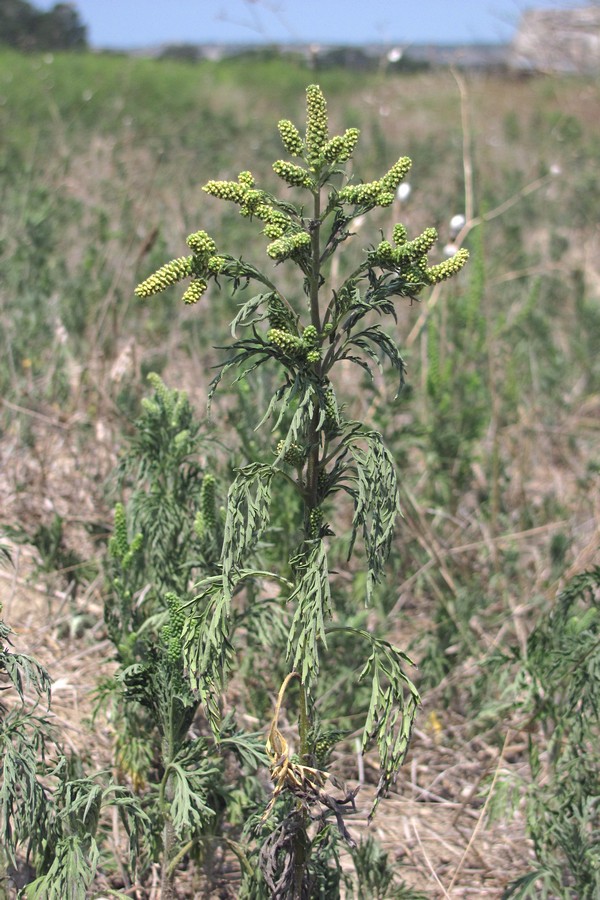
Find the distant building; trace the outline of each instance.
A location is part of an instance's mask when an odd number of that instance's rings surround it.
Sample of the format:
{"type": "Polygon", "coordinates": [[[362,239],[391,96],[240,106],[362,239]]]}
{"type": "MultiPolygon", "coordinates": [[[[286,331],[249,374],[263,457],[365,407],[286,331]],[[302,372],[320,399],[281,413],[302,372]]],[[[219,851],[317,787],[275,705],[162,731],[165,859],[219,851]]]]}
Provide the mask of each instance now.
{"type": "Polygon", "coordinates": [[[522,71],[585,74],[596,74],[600,72],[600,5],[560,10],[530,10],[524,13],[510,48],[509,61],[511,68],[522,71]]]}

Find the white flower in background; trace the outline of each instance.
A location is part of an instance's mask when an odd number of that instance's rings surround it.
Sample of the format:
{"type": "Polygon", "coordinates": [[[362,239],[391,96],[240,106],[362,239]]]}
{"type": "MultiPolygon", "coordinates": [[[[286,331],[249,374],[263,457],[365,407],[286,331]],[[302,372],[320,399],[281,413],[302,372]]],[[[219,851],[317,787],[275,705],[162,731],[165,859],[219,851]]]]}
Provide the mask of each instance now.
{"type": "Polygon", "coordinates": [[[396,198],[399,202],[403,202],[407,201],[411,193],[411,185],[406,182],[402,182],[397,189],[396,198]]]}
{"type": "Polygon", "coordinates": [[[443,248],[443,253],[447,258],[451,257],[458,252],[458,246],[452,242],[448,242],[443,248]]]}

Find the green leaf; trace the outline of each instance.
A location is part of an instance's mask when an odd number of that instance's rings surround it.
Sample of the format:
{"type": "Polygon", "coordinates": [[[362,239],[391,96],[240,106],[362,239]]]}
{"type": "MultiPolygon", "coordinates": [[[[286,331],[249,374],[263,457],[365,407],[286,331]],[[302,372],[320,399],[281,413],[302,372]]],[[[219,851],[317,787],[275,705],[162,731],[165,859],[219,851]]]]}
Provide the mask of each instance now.
{"type": "Polygon", "coordinates": [[[300,673],[303,684],[309,685],[316,680],[319,670],[319,640],[327,647],[325,624],[325,619],[331,618],[332,610],[326,547],[323,541],[318,540],[313,542],[309,550],[292,561],[299,579],[295,588],[289,598],[289,602],[296,601],[297,605],[290,631],[287,649],[287,657],[291,662],[292,668],[300,673]]]}
{"type": "Polygon", "coordinates": [[[367,576],[366,603],[370,602],[373,586],[381,577],[390,552],[396,519],[401,514],[398,483],[394,461],[378,431],[363,432],[354,430],[345,442],[354,462],[355,475],[352,485],[345,488],[354,500],[355,511],[348,553],[348,559],[352,554],[359,530],[361,530],[367,559],[367,576]]]}

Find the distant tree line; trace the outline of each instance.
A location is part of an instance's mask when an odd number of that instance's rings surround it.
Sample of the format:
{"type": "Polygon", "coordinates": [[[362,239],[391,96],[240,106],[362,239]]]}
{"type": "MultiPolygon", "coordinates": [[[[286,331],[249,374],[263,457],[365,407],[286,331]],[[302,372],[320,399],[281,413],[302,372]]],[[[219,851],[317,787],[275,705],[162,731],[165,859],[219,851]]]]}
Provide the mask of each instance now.
{"type": "Polygon", "coordinates": [[[49,11],[40,11],[25,0],[0,0],[0,45],[7,45],[23,51],[48,50],[79,50],[87,48],[87,28],[80,20],[79,14],[74,5],[70,3],[57,3],[49,11]]]}

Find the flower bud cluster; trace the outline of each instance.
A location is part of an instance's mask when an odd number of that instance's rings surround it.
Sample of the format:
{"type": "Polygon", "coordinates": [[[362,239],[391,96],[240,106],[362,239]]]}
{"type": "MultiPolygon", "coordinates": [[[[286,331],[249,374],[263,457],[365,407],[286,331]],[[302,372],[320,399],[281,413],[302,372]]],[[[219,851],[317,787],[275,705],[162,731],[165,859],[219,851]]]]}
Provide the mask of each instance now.
{"type": "Polygon", "coordinates": [[[238,183],[250,190],[255,187],[255,180],[250,171],[244,171],[238,174],[238,183]]]}
{"type": "Polygon", "coordinates": [[[233,181],[215,180],[211,180],[204,185],[202,189],[211,195],[221,199],[237,203],[241,203],[243,200],[248,188],[245,184],[233,181]]]}
{"type": "Polygon", "coordinates": [[[356,185],[348,185],[339,192],[338,196],[341,201],[358,205],[379,206],[383,207],[390,206],[394,201],[396,188],[409,170],[412,163],[409,157],[401,157],[383,177],[377,181],[356,185]]]}
{"type": "Polygon", "coordinates": [[[412,241],[406,242],[406,231],[403,226],[394,226],[394,236],[400,238],[399,245],[395,249],[388,240],[381,241],[371,255],[371,261],[382,266],[397,269],[400,265],[404,269],[403,263],[413,263],[424,272],[427,267],[426,255],[437,239],[437,232],[435,228],[428,228],[420,235],[412,241]]]}
{"type": "Polygon", "coordinates": [[[160,292],[189,276],[193,279],[183,295],[183,301],[187,304],[196,304],[207,290],[209,277],[214,277],[222,271],[226,262],[225,258],[215,255],[216,249],[216,243],[205,231],[201,230],[190,234],[185,241],[193,252],[193,256],[181,257],[168,263],[136,287],[135,294],[144,298],[160,292]]]}
{"type": "Polygon", "coordinates": [[[169,662],[174,665],[180,660],[182,651],[181,636],[173,634],[170,625],[165,625],[162,630],[162,639],[167,648],[167,658],[169,662]]]}
{"type": "Polygon", "coordinates": [[[193,233],[187,237],[186,242],[196,257],[203,257],[207,259],[215,253],[216,249],[216,244],[213,239],[209,236],[207,232],[201,230],[193,233]]]}
{"type": "Polygon", "coordinates": [[[333,388],[329,387],[326,392],[325,401],[325,420],[327,425],[331,427],[339,425],[339,412],[333,388]]]}
{"type": "Polygon", "coordinates": [[[314,539],[318,538],[320,536],[323,519],[323,511],[319,508],[310,509],[309,518],[309,529],[310,537],[314,539]]]}
{"type": "Polygon", "coordinates": [[[299,131],[293,123],[289,120],[281,120],[278,124],[280,135],[285,148],[292,156],[301,157],[304,151],[304,143],[299,131]]]}
{"type": "Polygon", "coordinates": [[[302,335],[302,339],[306,345],[312,347],[316,347],[318,343],[319,335],[317,329],[314,325],[309,325],[304,328],[302,335]]]}
{"type": "Polygon", "coordinates": [[[468,258],[469,254],[467,249],[461,248],[450,258],[436,265],[426,268],[426,274],[430,284],[436,284],[451,277],[463,268],[468,258]]]}
{"type": "Polygon", "coordinates": [[[319,363],[322,354],[318,348],[318,334],[316,328],[309,326],[304,331],[302,337],[293,334],[285,328],[279,327],[271,327],[267,333],[267,340],[274,345],[286,356],[299,361],[303,360],[310,364],[319,363]],[[309,334],[305,340],[307,330],[309,334]]]}
{"type": "Polygon", "coordinates": [[[323,148],[322,155],[325,161],[332,163],[335,162],[345,162],[351,158],[357,143],[360,133],[359,129],[355,128],[350,128],[345,131],[344,135],[336,135],[327,142],[323,148]]]}
{"type": "Polygon", "coordinates": [[[310,235],[306,232],[302,231],[298,231],[283,236],[277,239],[267,246],[267,254],[272,258],[278,261],[282,261],[290,257],[298,255],[310,248],[311,240],[310,235]]]}
{"type": "Polygon", "coordinates": [[[400,158],[380,180],[382,191],[390,192],[395,195],[396,189],[411,168],[412,161],[409,157],[405,156],[400,158]]]}
{"type": "Polygon", "coordinates": [[[270,328],[267,333],[267,340],[274,345],[284,354],[291,357],[297,357],[303,355],[305,346],[301,338],[281,328],[270,328]]]}
{"type": "Polygon", "coordinates": [[[208,274],[215,276],[221,273],[226,263],[225,258],[220,256],[213,256],[208,259],[206,266],[206,270],[208,274]]]}
{"type": "Polygon", "coordinates": [[[286,330],[290,322],[290,318],[288,310],[281,298],[275,294],[272,294],[269,299],[267,307],[268,318],[271,328],[286,330]]]}
{"type": "Polygon", "coordinates": [[[266,223],[263,232],[266,236],[274,240],[283,236],[290,227],[290,219],[286,214],[278,210],[266,203],[263,203],[257,207],[255,214],[257,217],[266,223]]]}
{"type": "Polygon", "coordinates": [[[204,191],[216,197],[236,203],[240,206],[240,214],[246,217],[253,216],[264,203],[265,195],[264,191],[255,189],[255,179],[249,171],[243,171],[238,176],[238,181],[218,181],[212,180],[202,187],[204,191]]]}
{"type": "Polygon", "coordinates": [[[428,227],[421,234],[412,240],[402,242],[399,249],[400,254],[405,258],[416,259],[425,255],[429,252],[439,237],[437,231],[434,227],[428,227]]]}
{"type": "Polygon", "coordinates": [[[328,140],[328,121],[326,101],[320,87],[316,85],[308,85],[306,92],[306,137],[305,141],[308,161],[312,166],[319,165],[322,151],[328,140]]]}
{"type": "Polygon", "coordinates": [[[296,164],[283,160],[278,160],[274,162],[272,167],[275,173],[285,181],[289,186],[296,187],[302,187],[313,188],[313,181],[310,172],[305,168],[296,164]]]}
{"type": "Polygon", "coordinates": [[[201,278],[193,278],[188,287],[183,294],[182,299],[184,303],[190,305],[198,302],[207,290],[208,285],[205,279],[201,278]]]}
{"type": "Polygon", "coordinates": [[[176,594],[169,592],[166,596],[169,612],[169,623],[162,628],[162,639],[167,649],[167,658],[170,663],[176,664],[181,659],[182,646],[181,637],[185,620],[185,615],[180,601],[176,594]]]}
{"type": "Polygon", "coordinates": [[[408,233],[406,228],[402,223],[397,223],[393,229],[393,237],[394,243],[398,246],[400,246],[406,242],[408,233]]]}
{"type": "Polygon", "coordinates": [[[114,513],[114,528],[112,536],[109,543],[109,548],[112,555],[119,559],[123,558],[129,549],[125,511],[123,504],[119,502],[116,505],[114,513]]]}
{"type": "Polygon", "coordinates": [[[213,533],[217,524],[215,496],[216,498],[216,478],[211,474],[206,472],[202,482],[200,500],[200,508],[195,520],[194,527],[197,535],[202,539],[205,535],[213,533]]]}
{"type": "MultiPolygon", "coordinates": [[[[286,463],[295,467],[301,467],[304,465],[306,458],[306,451],[296,442],[292,442],[283,455],[283,461],[286,463]]],[[[281,455],[285,445],[285,441],[282,440],[277,443],[276,452],[277,457],[281,455]]]]}
{"type": "Polygon", "coordinates": [[[240,214],[245,217],[250,217],[256,214],[258,208],[264,204],[264,192],[256,189],[248,189],[244,197],[240,204],[240,214]]]}
{"type": "Polygon", "coordinates": [[[192,268],[193,256],[176,258],[160,268],[152,275],[138,285],[135,290],[135,294],[142,298],[146,298],[162,291],[178,282],[184,278],[192,274],[192,268]]]}
{"type": "Polygon", "coordinates": [[[394,197],[393,193],[382,189],[380,180],[359,185],[348,185],[339,192],[338,197],[343,202],[359,205],[366,205],[370,207],[379,206],[384,207],[389,206],[393,203],[394,197]]]}
{"type": "Polygon", "coordinates": [[[173,631],[180,634],[185,623],[185,613],[179,598],[174,592],[168,592],[166,595],[169,613],[169,621],[173,631]]]}

